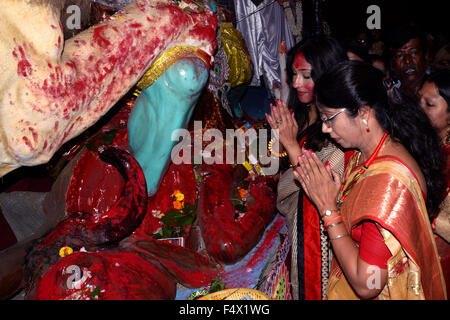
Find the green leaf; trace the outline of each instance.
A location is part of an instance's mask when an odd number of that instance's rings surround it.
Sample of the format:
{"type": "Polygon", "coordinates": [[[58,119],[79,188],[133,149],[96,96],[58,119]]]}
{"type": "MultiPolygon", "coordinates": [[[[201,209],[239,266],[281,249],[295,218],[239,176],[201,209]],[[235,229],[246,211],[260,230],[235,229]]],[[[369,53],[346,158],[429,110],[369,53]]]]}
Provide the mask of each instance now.
{"type": "Polygon", "coordinates": [[[114,139],[116,135],[118,130],[116,129],[114,129],[107,132],[104,132],[102,137],[105,145],[107,146],[112,144],[114,139]]]}
{"type": "Polygon", "coordinates": [[[116,135],[118,131],[118,129],[114,129],[109,131],[100,133],[95,136],[89,140],[86,144],[87,149],[94,152],[97,152],[98,147],[102,145],[107,146],[111,145],[113,142],[116,135]]]}
{"type": "Polygon", "coordinates": [[[91,296],[93,298],[95,298],[96,295],[97,297],[100,293],[100,286],[98,286],[92,291],[91,296]]]}
{"type": "Polygon", "coordinates": [[[220,279],[216,280],[213,280],[211,283],[209,291],[209,294],[220,291],[225,289],[226,287],[225,283],[220,279]]]}
{"type": "Polygon", "coordinates": [[[231,198],[230,200],[233,205],[233,206],[237,207],[235,206],[243,205],[243,201],[241,199],[231,198]]]}

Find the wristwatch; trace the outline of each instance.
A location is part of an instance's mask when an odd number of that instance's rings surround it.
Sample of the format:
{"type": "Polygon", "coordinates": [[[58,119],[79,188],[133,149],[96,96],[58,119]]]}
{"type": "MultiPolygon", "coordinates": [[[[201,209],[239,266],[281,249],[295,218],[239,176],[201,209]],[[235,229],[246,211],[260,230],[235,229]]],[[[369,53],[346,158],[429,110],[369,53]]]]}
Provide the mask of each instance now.
{"type": "Polygon", "coordinates": [[[335,211],[339,211],[337,210],[327,210],[324,212],[324,216],[327,217],[331,216],[331,214],[335,211]]]}

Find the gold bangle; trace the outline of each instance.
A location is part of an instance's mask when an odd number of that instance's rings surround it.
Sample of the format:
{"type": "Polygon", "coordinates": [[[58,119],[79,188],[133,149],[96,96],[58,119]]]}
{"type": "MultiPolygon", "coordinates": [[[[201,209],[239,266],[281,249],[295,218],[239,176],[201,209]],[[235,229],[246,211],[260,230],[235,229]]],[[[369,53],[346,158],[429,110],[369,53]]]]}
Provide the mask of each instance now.
{"type": "Polygon", "coordinates": [[[338,225],[343,223],[343,221],[341,221],[330,225],[324,228],[328,230],[338,225]]]}
{"type": "Polygon", "coordinates": [[[294,165],[290,164],[290,168],[293,168],[294,171],[298,166],[299,168],[299,163],[298,163],[294,165]]]}
{"type": "Polygon", "coordinates": [[[342,234],[337,236],[334,238],[330,239],[331,241],[339,239],[350,235],[347,233],[346,234],[342,234]]]}
{"type": "Polygon", "coordinates": [[[276,140],[276,138],[272,138],[269,142],[268,144],[268,148],[271,154],[280,158],[285,157],[288,155],[286,151],[285,151],[281,153],[277,153],[273,151],[272,145],[276,140]]]}

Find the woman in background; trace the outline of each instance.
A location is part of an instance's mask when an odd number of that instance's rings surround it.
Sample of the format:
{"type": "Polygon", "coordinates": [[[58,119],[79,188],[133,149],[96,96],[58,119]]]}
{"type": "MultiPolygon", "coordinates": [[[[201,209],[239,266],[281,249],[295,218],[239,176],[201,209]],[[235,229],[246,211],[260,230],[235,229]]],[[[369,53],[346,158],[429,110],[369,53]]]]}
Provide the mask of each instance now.
{"type": "Polygon", "coordinates": [[[450,193],[450,70],[442,70],[434,73],[427,77],[419,91],[421,106],[429,118],[432,125],[440,137],[440,144],[445,170],[445,176],[447,188],[442,196],[443,201],[440,207],[440,211],[433,223],[434,231],[439,237],[436,238],[436,242],[446,282],[447,290],[450,290],[450,193]]]}
{"type": "MultiPolygon", "coordinates": [[[[347,59],[345,50],[335,39],[324,36],[304,39],[289,51],[287,60],[288,76],[291,81],[291,89],[288,102],[277,100],[277,106],[271,106],[271,114],[266,116],[271,128],[279,130],[279,141],[286,151],[291,167],[295,167],[298,163],[297,157],[302,154],[301,147],[316,151],[322,161],[329,164],[336,172],[343,173],[344,167],[344,152],[329,140],[328,135],[321,132],[321,124],[314,101],[314,87],[315,83],[327,68],[347,59]],[[293,114],[289,111],[288,107],[294,109],[293,114]]],[[[291,168],[282,174],[278,186],[277,209],[286,217],[287,221],[289,240],[291,244],[291,269],[290,276],[293,298],[303,300],[322,299],[327,283],[329,268],[329,245],[316,210],[305,195],[301,191],[293,176],[293,169],[291,168]]]]}

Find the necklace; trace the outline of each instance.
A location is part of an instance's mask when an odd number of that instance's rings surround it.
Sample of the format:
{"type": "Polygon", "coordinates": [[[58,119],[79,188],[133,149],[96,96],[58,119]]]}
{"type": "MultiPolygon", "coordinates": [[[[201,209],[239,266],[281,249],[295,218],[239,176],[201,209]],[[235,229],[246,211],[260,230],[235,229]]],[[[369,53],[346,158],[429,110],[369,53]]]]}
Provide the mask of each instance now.
{"type": "MultiPolygon", "coordinates": [[[[350,181],[345,188],[345,179],[343,182],[340,189],[338,196],[337,205],[339,209],[352,188],[358,181],[361,175],[366,172],[366,171],[372,163],[376,157],[380,150],[388,134],[389,133],[385,132],[372,155],[365,161],[361,168],[354,176],[351,181],[350,181]]],[[[344,176],[347,178],[353,169],[354,166],[357,166],[361,155],[360,151],[357,156],[352,158],[347,168],[344,176]]]]}

